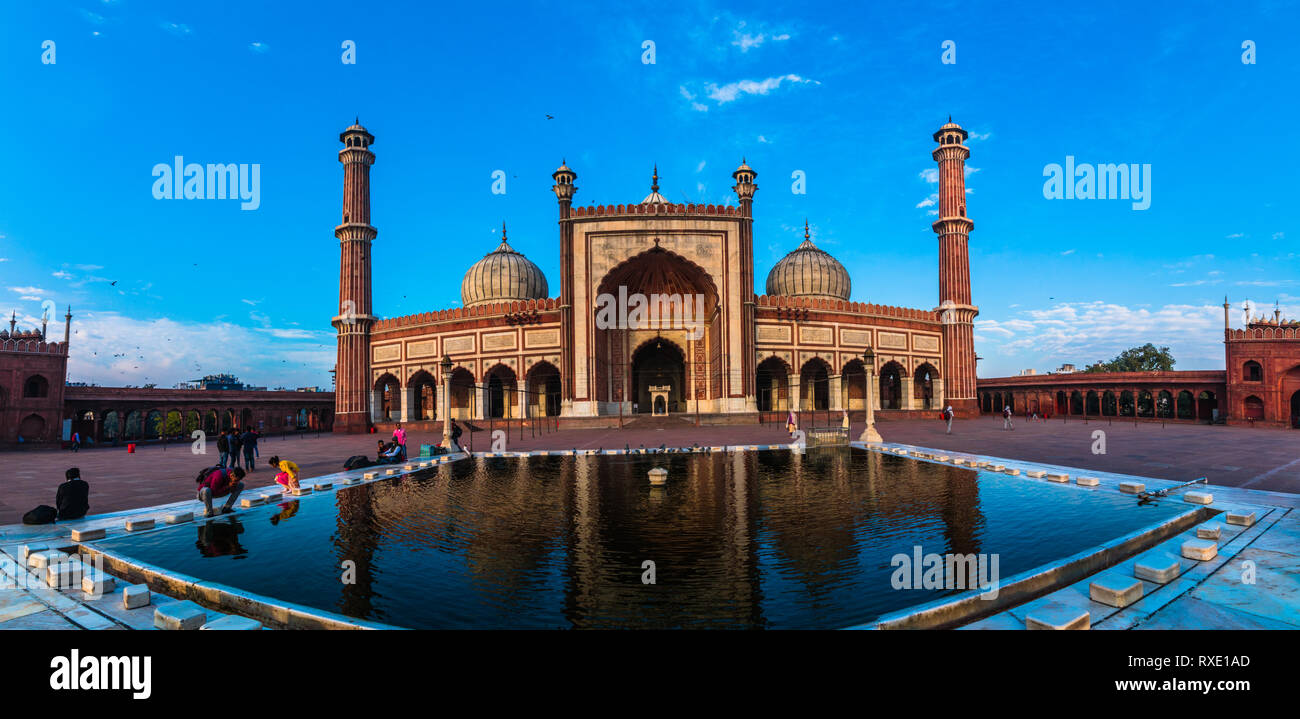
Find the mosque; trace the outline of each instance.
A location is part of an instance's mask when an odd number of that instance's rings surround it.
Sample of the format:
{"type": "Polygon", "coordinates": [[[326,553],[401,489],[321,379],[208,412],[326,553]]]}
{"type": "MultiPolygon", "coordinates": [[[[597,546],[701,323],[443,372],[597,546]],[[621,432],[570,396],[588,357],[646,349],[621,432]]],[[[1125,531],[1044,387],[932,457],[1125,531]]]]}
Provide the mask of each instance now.
{"type": "Polygon", "coordinates": [[[511,247],[504,226],[500,245],[466,270],[461,284],[461,307],[380,319],[371,303],[371,244],[378,234],[369,217],[373,135],[358,123],[341,132],[344,193],[341,222],[335,230],[341,250],[339,310],[332,322],[338,332],[334,430],[360,433],[379,423],[441,421],[444,413],[463,419],[555,417],[589,423],[626,416],[690,414],[714,422],[756,421],[760,413],[799,410],[863,411],[870,361],[873,407],[886,413],[930,413],[951,404],[960,416],[977,414],[973,321],[979,310],[971,301],[967,240],[974,223],[967,217],[964,178],[967,132],[950,120],[933,134],[939,179],[938,216],[932,227],[939,241],[938,296],[935,308],[908,308],[850,301],[851,277],[840,262],[816,245],[805,224],[805,238],[770,270],[762,294],[755,293],[752,212],[758,172],[742,161],[732,174],[736,204],[680,204],[659,194],[657,169],[648,195],[636,203],[598,206],[576,204],[578,173],[564,163],[552,173],[558,212],[560,271],[558,295],[536,264],[511,247]],[[611,296],[628,308],[627,297],[659,298],[662,310],[610,321],[602,315],[611,296]]]}

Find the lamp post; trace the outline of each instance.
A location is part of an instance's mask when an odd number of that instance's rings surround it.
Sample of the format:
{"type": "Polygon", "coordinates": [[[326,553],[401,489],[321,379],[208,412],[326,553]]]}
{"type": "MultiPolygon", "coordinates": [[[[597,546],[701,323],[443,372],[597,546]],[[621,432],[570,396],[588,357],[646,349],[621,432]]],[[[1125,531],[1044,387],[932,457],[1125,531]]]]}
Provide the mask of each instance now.
{"type": "Polygon", "coordinates": [[[873,385],[875,353],[869,345],[864,351],[865,381],[866,385],[864,394],[866,426],[859,438],[860,443],[879,443],[884,441],[874,426],[873,385]]]}
{"type": "Polygon", "coordinates": [[[442,394],[443,414],[443,436],[442,443],[449,453],[451,449],[450,408],[450,380],[453,363],[448,355],[444,355],[440,364],[443,388],[442,394]]]}

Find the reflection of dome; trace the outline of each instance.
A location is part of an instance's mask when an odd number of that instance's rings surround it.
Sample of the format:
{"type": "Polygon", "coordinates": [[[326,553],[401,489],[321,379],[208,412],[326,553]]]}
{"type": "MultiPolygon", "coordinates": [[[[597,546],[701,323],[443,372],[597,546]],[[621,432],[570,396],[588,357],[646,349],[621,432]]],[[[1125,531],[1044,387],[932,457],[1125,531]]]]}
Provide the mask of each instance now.
{"type": "Polygon", "coordinates": [[[506,241],[503,225],[503,238],[499,247],[474,264],[464,275],[461,292],[463,306],[467,307],[485,303],[518,300],[543,299],[548,296],[548,285],[544,275],[538,267],[523,255],[513,250],[506,241]]]}
{"type": "Polygon", "coordinates": [[[844,266],[828,253],[816,247],[811,241],[806,223],[804,242],[778,262],[769,273],[765,291],[769,295],[798,296],[819,299],[835,299],[848,301],[852,284],[844,266]]]}

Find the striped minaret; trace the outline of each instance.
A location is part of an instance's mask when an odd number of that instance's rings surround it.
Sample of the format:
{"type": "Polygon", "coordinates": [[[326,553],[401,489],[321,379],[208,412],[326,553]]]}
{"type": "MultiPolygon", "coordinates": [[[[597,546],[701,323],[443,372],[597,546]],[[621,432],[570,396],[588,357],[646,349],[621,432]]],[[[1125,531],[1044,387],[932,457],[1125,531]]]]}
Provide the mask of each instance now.
{"type": "Polygon", "coordinates": [[[970,153],[964,142],[969,134],[950,119],[932,136],[939,146],[931,155],[938,164],[938,204],[939,218],[931,225],[939,239],[939,309],[943,326],[943,364],[945,401],[957,410],[977,411],[976,392],[976,363],[973,340],[973,321],[979,311],[971,301],[968,239],[974,223],[967,217],[964,177],[964,164],[970,153]]]}
{"type": "Polygon", "coordinates": [[[358,122],[341,133],[340,138],[345,147],[339,151],[339,161],[344,165],[344,192],[341,224],[336,227],[335,234],[340,243],[339,314],[331,321],[337,332],[337,352],[334,431],[351,433],[366,432],[370,423],[369,339],[371,326],[376,319],[371,313],[371,243],[378,233],[370,223],[370,196],[369,175],[375,156],[369,148],[375,138],[358,122]]]}

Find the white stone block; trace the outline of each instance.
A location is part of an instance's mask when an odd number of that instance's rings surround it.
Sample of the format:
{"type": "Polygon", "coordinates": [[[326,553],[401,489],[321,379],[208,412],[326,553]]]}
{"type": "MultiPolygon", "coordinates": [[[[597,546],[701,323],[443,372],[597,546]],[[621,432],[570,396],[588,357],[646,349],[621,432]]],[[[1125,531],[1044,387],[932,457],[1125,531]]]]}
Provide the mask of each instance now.
{"type": "Polygon", "coordinates": [[[237,615],[227,615],[212,621],[208,622],[201,627],[202,630],[258,630],[262,629],[262,624],[253,619],[237,615]]]}
{"type": "Polygon", "coordinates": [[[1022,470],[1015,468],[1008,468],[1004,470],[1006,474],[1014,476],[1019,476],[1022,470]]]}
{"type": "Polygon", "coordinates": [[[1178,557],[1163,551],[1154,551],[1140,556],[1134,564],[1134,573],[1137,578],[1160,584],[1167,584],[1178,576],[1181,570],[1181,563],[1178,557]]]}
{"type": "Polygon", "coordinates": [[[415,465],[411,464],[407,464],[403,466],[403,470],[410,471],[415,469],[415,465]]]}
{"type": "Polygon", "coordinates": [[[69,560],[69,555],[61,551],[52,549],[46,550],[32,553],[27,558],[27,563],[29,567],[40,569],[69,560]]]}
{"type": "Polygon", "coordinates": [[[29,558],[32,554],[47,551],[50,549],[48,545],[44,544],[26,544],[21,547],[20,554],[20,560],[22,564],[27,565],[29,564],[29,558]]]}
{"type": "Polygon", "coordinates": [[[344,485],[351,485],[357,483],[362,480],[355,477],[347,477],[340,480],[340,483],[344,485]]]}
{"type": "Polygon", "coordinates": [[[1068,482],[1069,478],[1069,474],[1055,473],[1050,473],[1046,475],[1046,479],[1051,482],[1062,483],[1068,482]]]}
{"type": "Polygon", "coordinates": [[[1212,522],[1198,526],[1196,530],[1197,538],[1217,541],[1221,538],[1222,530],[1222,524],[1216,522],[1212,522]]]}
{"type": "Polygon", "coordinates": [[[264,502],[271,503],[281,500],[283,496],[283,491],[270,491],[261,495],[264,502]]]}
{"type": "Polygon", "coordinates": [[[116,578],[111,575],[102,572],[97,571],[84,573],[82,580],[82,589],[87,595],[102,596],[114,591],[116,586],[116,578]]]}
{"type": "Polygon", "coordinates": [[[49,586],[58,589],[70,589],[81,585],[84,574],[84,566],[79,559],[71,559],[48,566],[46,570],[46,578],[49,586]]]}
{"type": "Polygon", "coordinates": [[[1140,482],[1132,481],[1121,481],[1119,484],[1119,488],[1121,492],[1133,494],[1137,494],[1145,491],[1145,484],[1140,482]]]}
{"type": "Polygon", "coordinates": [[[301,496],[311,494],[313,490],[311,486],[300,486],[290,491],[295,496],[301,496]]]}
{"type": "Polygon", "coordinates": [[[333,488],[333,482],[317,482],[313,487],[314,491],[319,491],[333,488]]]}
{"type": "Polygon", "coordinates": [[[1241,526],[1253,526],[1256,520],[1256,512],[1252,511],[1248,513],[1240,512],[1227,512],[1225,515],[1225,521],[1229,524],[1241,526]]]}
{"type": "Polygon", "coordinates": [[[248,496],[241,498],[240,503],[241,507],[248,508],[254,507],[262,504],[265,500],[260,496],[248,496]]]}
{"type": "Polygon", "coordinates": [[[1191,491],[1184,493],[1183,497],[1185,502],[1207,505],[1213,503],[1213,496],[1210,492],[1191,491]]]}
{"type": "Polygon", "coordinates": [[[1090,629],[1090,613],[1086,610],[1056,601],[1048,601],[1030,610],[1026,615],[1025,623],[1028,630],[1083,630],[1090,629]]]}
{"type": "Polygon", "coordinates": [[[204,609],[189,599],[164,604],[155,608],[154,623],[155,628],[166,630],[196,630],[202,627],[207,621],[207,615],[204,609]]]}
{"type": "Polygon", "coordinates": [[[1097,477],[1085,476],[1078,476],[1076,479],[1076,483],[1081,486],[1095,487],[1100,485],[1100,481],[1097,477]]]}
{"type": "Polygon", "coordinates": [[[169,514],[164,516],[164,523],[171,525],[178,524],[192,521],[194,518],[193,512],[180,512],[178,513],[169,514]]]}
{"type": "Polygon", "coordinates": [[[88,541],[105,538],[106,534],[105,528],[97,529],[75,529],[71,530],[71,539],[77,542],[88,541]]]}
{"type": "Polygon", "coordinates": [[[1026,470],[1026,476],[1032,478],[1043,478],[1046,476],[1046,472],[1043,470],[1026,470]]]}
{"type": "Polygon", "coordinates": [[[363,479],[373,479],[377,478],[378,474],[377,472],[367,472],[363,474],[363,479]]]}
{"type": "Polygon", "coordinates": [[[385,470],[385,475],[393,475],[397,473],[397,469],[389,469],[385,470]]]}
{"type": "Polygon", "coordinates": [[[124,608],[128,610],[135,609],[147,606],[151,603],[151,592],[146,584],[135,584],[124,586],[122,591],[123,603],[124,608]]]}
{"type": "Polygon", "coordinates": [[[1107,572],[1097,576],[1089,584],[1089,595],[1092,600],[1112,607],[1123,608],[1141,599],[1143,592],[1143,585],[1141,580],[1131,576],[1126,576],[1116,572],[1107,572]]]}
{"type": "Polygon", "coordinates": [[[1181,548],[1182,556],[1186,558],[1201,561],[1207,561],[1213,559],[1217,556],[1217,543],[1213,541],[1198,539],[1189,539],[1184,542],[1181,548]]]}
{"type": "Polygon", "coordinates": [[[128,532],[143,531],[155,528],[155,519],[151,518],[145,519],[127,519],[125,522],[125,527],[128,532]]]}

